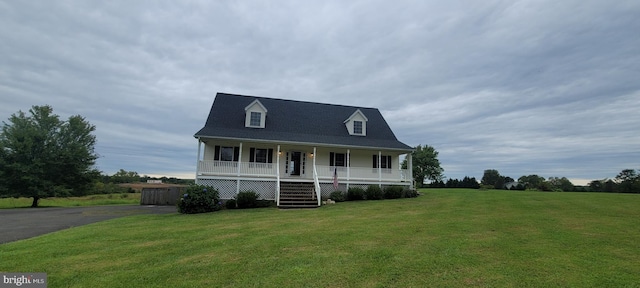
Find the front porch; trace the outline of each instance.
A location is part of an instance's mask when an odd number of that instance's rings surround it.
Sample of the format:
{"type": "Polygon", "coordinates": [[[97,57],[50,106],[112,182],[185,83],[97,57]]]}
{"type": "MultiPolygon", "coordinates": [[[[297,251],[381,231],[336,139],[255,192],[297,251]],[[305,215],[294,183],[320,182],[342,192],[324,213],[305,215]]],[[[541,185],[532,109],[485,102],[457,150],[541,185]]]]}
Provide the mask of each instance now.
{"type": "Polygon", "coordinates": [[[212,141],[199,141],[196,183],[215,187],[220,193],[221,199],[231,199],[241,191],[251,190],[260,194],[262,199],[275,200],[279,206],[284,205],[280,198],[283,192],[281,186],[288,183],[299,183],[313,186],[311,194],[307,192],[303,193],[312,195],[311,199],[319,206],[323,197],[328,197],[331,192],[338,190],[346,192],[349,188],[354,186],[365,188],[369,185],[377,185],[381,186],[400,185],[412,187],[412,178],[409,173],[410,169],[400,169],[400,156],[403,151],[390,151],[367,149],[342,149],[334,147],[318,147],[299,145],[276,145],[257,142],[212,141]],[[204,143],[204,154],[200,152],[204,143]]]}
{"type": "Polygon", "coordinates": [[[341,183],[368,183],[373,184],[377,183],[390,185],[391,184],[407,184],[411,181],[408,175],[408,169],[396,169],[361,167],[342,167],[322,165],[315,165],[312,172],[298,175],[293,175],[284,171],[279,171],[276,163],[258,163],[236,162],[208,160],[200,160],[198,163],[198,176],[215,176],[230,177],[255,178],[275,180],[279,179],[284,180],[313,180],[313,172],[317,173],[318,180],[323,181],[331,181],[335,178],[341,183]]]}

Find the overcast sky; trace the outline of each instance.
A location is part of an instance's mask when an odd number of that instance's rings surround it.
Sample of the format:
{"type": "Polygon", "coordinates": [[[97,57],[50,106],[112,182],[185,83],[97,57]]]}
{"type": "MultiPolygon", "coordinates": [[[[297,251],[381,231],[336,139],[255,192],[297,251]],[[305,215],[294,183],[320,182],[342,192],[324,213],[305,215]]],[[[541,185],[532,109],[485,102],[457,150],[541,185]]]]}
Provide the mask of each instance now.
{"type": "Polygon", "coordinates": [[[411,146],[428,144],[436,148],[447,178],[476,177],[479,181],[485,169],[497,169],[501,174],[515,178],[533,173],[545,177],[566,177],[581,185],[587,180],[613,178],[623,169],[640,169],[640,1],[584,1],[110,1],[0,1],[0,120],[5,121],[18,110],[27,111],[33,105],[51,105],[55,113],[63,117],[79,114],[96,126],[98,169],[110,175],[121,169],[151,175],[194,178],[198,141],[192,136],[203,126],[217,92],[379,108],[399,140],[411,146]]]}

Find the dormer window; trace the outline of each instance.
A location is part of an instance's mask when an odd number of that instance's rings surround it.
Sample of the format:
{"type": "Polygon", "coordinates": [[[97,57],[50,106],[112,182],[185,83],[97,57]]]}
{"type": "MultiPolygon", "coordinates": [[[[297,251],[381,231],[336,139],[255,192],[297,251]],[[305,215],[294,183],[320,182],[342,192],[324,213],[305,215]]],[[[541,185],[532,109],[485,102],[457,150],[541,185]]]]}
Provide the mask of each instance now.
{"type": "Polygon", "coordinates": [[[362,121],[353,121],[353,133],[356,134],[363,134],[363,125],[362,121]]]}
{"type": "Polygon", "coordinates": [[[267,110],[260,101],[256,99],[247,106],[245,108],[245,127],[250,128],[265,128],[266,116],[267,110]]]}
{"type": "Polygon", "coordinates": [[[261,117],[262,113],[258,112],[251,112],[250,117],[250,126],[255,127],[260,127],[261,125],[261,117]]]}
{"type": "Polygon", "coordinates": [[[366,125],[368,120],[366,116],[362,112],[360,109],[357,109],[348,119],[344,121],[344,123],[350,135],[361,136],[366,136],[367,127],[366,125]]]}

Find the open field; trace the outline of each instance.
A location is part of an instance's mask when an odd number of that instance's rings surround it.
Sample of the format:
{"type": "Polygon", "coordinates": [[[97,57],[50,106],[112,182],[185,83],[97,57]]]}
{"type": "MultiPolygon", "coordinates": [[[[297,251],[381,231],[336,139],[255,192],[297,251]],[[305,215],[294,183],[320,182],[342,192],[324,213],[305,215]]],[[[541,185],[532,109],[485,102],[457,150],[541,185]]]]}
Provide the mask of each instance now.
{"type": "MultiPolygon", "coordinates": [[[[78,197],[55,197],[39,200],[39,207],[68,207],[87,206],[110,205],[139,204],[140,202],[140,193],[124,193],[120,194],[107,194],[93,195],[78,197]]],[[[0,209],[7,208],[22,208],[31,206],[33,199],[31,198],[0,198],[0,209]]]]}
{"type": "Polygon", "coordinates": [[[246,210],[229,210],[199,215],[140,215],[110,220],[29,239],[0,245],[0,271],[47,272],[50,287],[351,287],[639,287],[640,276],[640,195],[629,194],[486,191],[454,189],[424,190],[422,196],[412,199],[348,202],[306,210],[280,210],[273,208],[246,210]]]}

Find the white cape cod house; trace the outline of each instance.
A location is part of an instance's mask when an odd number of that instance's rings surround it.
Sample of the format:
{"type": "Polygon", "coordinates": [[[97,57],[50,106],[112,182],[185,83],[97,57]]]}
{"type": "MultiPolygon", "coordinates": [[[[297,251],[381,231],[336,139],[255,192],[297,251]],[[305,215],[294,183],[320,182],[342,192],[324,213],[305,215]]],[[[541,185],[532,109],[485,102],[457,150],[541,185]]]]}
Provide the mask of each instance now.
{"type": "Polygon", "coordinates": [[[410,166],[412,148],[398,141],[378,109],[307,102],[259,97],[217,93],[204,127],[193,136],[198,139],[198,154],[196,183],[213,186],[219,191],[221,199],[231,199],[241,191],[256,191],[264,199],[275,200],[280,207],[319,206],[322,197],[328,197],[331,192],[338,190],[346,192],[351,187],[365,188],[369,185],[402,185],[413,189],[412,167],[402,170],[399,164],[402,155],[407,155],[410,166]]]}

